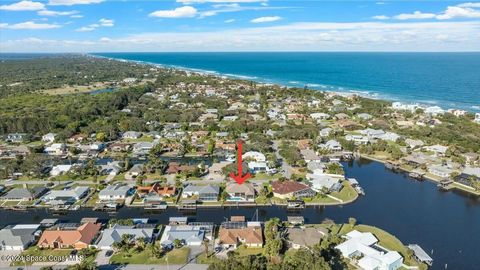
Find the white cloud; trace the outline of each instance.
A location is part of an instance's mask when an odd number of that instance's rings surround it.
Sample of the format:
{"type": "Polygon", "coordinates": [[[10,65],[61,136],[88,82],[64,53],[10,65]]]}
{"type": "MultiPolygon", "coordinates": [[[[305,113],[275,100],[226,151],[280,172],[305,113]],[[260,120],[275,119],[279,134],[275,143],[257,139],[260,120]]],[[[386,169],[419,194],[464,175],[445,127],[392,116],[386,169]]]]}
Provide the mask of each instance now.
{"type": "Polygon", "coordinates": [[[456,6],[460,7],[475,8],[480,8],[480,2],[472,3],[473,2],[469,2],[467,3],[463,3],[456,6]]]}
{"type": "Polygon", "coordinates": [[[76,15],[69,16],[72,18],[82,18],[85,16],[81,15],[78,14],[76,15]]]}
{"type": "Polygon", "coordinates": [[[67,6],[78,5],[95,4],[103,2],[105,0],[50,0],[48,3],[48,5],[62,5],[67,6]]]}
{"type": "Polygon", "coordinates": [[[158,10],[153,12],[149,14],[150,17],[171,18],[175,18],[194,17],[197,13],[197,9],[193,7],[189,6],[182,6],[184,7],[180,7],[173,10],[158,10]]]}
{"type": "Polygon", "coordinates": [[[223,21],[226,23],[232,23],[236,21],[235,19],[229,19],[227,20],[223,21]]]}
{"type": "Polygon", "coordinates": [[[372,19],[381,20],[386,20],[390,18],[389,16],[383,15],[375,15],[377,16],[373,16],[372,19]]]}
{"type": "Polygon", "coordinates": [[[48,10],[44,9],[37,12],[38,15],[43,16],[69,16],[74,15],[78,13],[78,11],[66,11],[60,12],[62,11],[56,11],[48,10]]]}
{"type": "Polygon", "coordinates": [[[25,22],[13,24],[4,23],[0,24],[0,28],[10,29],[15,30],[34,30],[51,29],[58,28],[61,26],[56,24],[41,23],[37,23],[33,21],[27,21],[25,22]]]}
{"type": "Polygon", "coordinates": [[[458,18],[480,18],[480,10],[475,10],[475,9],[457,6],[450,6],[441,14],[436,16],[437,19],[442,20],[458,18]]]}
{"type": "Polygon", "coordinates": [[[74,31],[81,32],[86,32],[93,31],[100,27],[113,27],[114,25],[114,20],[102,18],[103,19],[100,19],[98,23],[92,24],[78,28],[74,31]]]}
{"type": "Polygon", "coordinates": [[[448,6],[443,12],[439,13],[424,13],[420,11],[415,11],[414,13],[410,13],[400,14],[392,17],[399,20],[422,19],[435,19],[439,20],[458,19],[465,18],[467,19],[480,18],[480,10],[476,8],[480,8],[480,3],[465,3],[454,6],[448,6]]]}
{"type": "Polygon", "coordinates": [[[394,18],[400,20],[419,19],[431,19],[436,17],[436,14],[430,13],[423,13],[419,11],[416,11],[412,13],[405,13],[394,16],[394,18]]]}
{"type": "Polygon", "coordinates": [[[113,27],[114,25],[114,20],[102,18],[102,19],[99,20],[100,24],[100,26],[107,27],[113,27]]]}
{"type": "Polygon", "coordinates": [[[4,5],[0,6],[0,10],[17,11],[31,11],[42,10],[46,7],[45,6],[44,4],[39,2],[26,1],[23,1],[15,3],[8,5],[4,5]]]}
{"type": "Polygon", "coordinates": [[[265,17],[261,17],[253,19],[249,22],[255,23],[259,23],[272,22],[277,21],[281,19],[281,17],[277,16],[267,16],[265,17]]]}
{"type": "Polygon", "coordinates": [[[262,2],[266,2],[269,0],[176,0],[176,2],[186,4],[194,4],[213,3],[249,3],[262,2]]]}
{"type": "Polygon", "coordinates": [[[65,40],[21,39],[3,40],[0,44],[0,51],[11,52],[74,52],[109,51],[268,51],[276,50],[281,51],[294,51],[480,51],[480,21],[447,21],[413,22],[394,21],[392,22],[360,22],[356,23],[320,22],[311,22],[297,23],[265,27],[252,27],[248,28],[206,31],[142,33],[115,38],[106,36],[97,40],[65,40]]]}

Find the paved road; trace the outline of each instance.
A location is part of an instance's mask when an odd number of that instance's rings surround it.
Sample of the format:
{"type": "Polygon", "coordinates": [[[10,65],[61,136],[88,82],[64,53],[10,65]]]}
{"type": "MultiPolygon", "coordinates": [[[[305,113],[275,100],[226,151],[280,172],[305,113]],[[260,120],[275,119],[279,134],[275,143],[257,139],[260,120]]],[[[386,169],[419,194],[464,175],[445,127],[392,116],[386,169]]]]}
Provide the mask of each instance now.
{"type": "Polygon", "coordinates": [[[272,146],[275,151],[276,158],[281,160],[282,162],[281,167],[284,178],[285,177],[288,179],[290,179],[292,175],[293,168],[286,162],[280,154],[279,151],[279,141],[276,140],[274,141],[272,146]]]}

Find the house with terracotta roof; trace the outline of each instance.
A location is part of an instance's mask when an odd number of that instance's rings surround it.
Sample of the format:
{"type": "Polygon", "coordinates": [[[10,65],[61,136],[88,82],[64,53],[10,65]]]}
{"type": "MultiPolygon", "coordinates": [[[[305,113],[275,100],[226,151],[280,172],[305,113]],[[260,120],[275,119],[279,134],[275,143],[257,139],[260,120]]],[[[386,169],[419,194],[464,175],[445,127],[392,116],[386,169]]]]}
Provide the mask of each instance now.
{"type": "Polygon", "coordinates": [[[62,229],[61,227],[57,227],[51,230],[45,230],[38,241],[37,246],[43,248],[52,248],[56,249],[67,248],[81,249],[88,248],[98,234],[100,230],[101,224],[89,222],[81,225],[75,229],[70,228],[68,229],[62,229]]]}
{"type": "Polygon", "coordinates": [[[169,174],[175,174],[184,172],[187,173],[191,173],[195,171],[196,167],[197,166],[191,165],[181,165],[180,163],[176,162],[170,162],[168,165],[168,167],[166,173],[169,174]]]}
{"type": "Polygon", "coordinates": [[[155,193],[159,195],[161,197],[170,197],[174,196],[177,192],[177,190],[175,186],[163,186],[159,183],[157,182],[150,186],[138,186],[137,189],[137,193],[140,197],[145,196],[149,194],[155,193]]]}
{"type": "Polygon", "coordinates": [[[248,226],[241,228],[220,228],[219,233],[219,244],[225,248],[237,248],[241,244],[250,247],[260,248],[263,247],[263,237],[262,228],[258,226],[248,226]]]}
{"type": "Polygon", "coordinates": [[[294,181],[276,181],[271,184],[273,193],[274,196],[283,199],[288,199],[293,197],[298,198],[311,197],[315,196],[316,192],[314,191],[308,186],[300,182],[294,181]]]}

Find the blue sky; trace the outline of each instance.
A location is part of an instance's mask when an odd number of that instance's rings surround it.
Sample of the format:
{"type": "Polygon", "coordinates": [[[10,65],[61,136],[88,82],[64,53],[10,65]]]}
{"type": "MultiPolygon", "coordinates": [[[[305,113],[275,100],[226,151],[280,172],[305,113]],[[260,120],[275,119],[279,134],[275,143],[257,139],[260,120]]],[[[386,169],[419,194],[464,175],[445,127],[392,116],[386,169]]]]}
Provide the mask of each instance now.
{"type": "Polygon", "coordinates": [[[84,52],[107,51],[480,51],[480,2],[454,1],[337,1],[217,0],[165,0],[159,1],[123,0],[46,0],[18,1],[0,1],[0,52],[84,52]]]}

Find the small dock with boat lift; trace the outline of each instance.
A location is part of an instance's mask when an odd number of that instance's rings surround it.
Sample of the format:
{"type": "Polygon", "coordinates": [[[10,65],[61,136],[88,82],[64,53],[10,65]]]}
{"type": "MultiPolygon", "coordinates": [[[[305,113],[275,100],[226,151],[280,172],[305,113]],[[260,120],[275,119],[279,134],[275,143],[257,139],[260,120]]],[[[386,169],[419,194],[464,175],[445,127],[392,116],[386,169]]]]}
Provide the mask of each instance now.
{"type": "Polygon", "coordinates": [[[416,169],[414,170],[409,173],[409,177],[410,177],[417,180],[421,181],[425,179],[424,178],[425,172],[419,169],[416,169]]]}
{"type": "Polygon", "coordinates": [[[197,201],[195,200],[184,200],[177,206],[178,210],[190,212],[195,212],[197,209],[197,201]]]}
{"type": "Polygon", "coordinates": [[[425,263],[429,266],[432,266],[433,262],[433,260],[419,245],[415,244],[409,244],[408,247],[410,249],[413,251],[413,254],[417,261],[424,263],[425,263]]]}
{"type": "Polygon", "coordinates": [[[440,181],[439,182],[437,185],[441,190],[449,190],[453,188],[452,185],[454,183],[453,180],[449,179],[444,179],[440,181]]]}
{"type": "Polygon", "coordinates": [[[400,163],[393,161],[387,161],[384,166],[388,169],[395,171],[399,170],[400,168],[400,163]]]}
{"type": "Polygon", "coordinates": [[[365,193],[362,187],[360,186],[358,181],[354,178],[347,178],[347,180],[350,184],[356,191],[359,195],[365,195],[365,193]]]}
{"type": "Polygon", "coordinates": [[[287,200],[287,209],[289,210],[304,209],[305,207],[305,202],[302,200],[287,200]]]}

